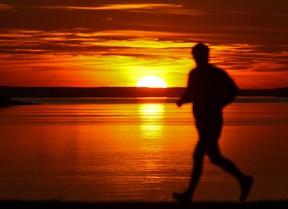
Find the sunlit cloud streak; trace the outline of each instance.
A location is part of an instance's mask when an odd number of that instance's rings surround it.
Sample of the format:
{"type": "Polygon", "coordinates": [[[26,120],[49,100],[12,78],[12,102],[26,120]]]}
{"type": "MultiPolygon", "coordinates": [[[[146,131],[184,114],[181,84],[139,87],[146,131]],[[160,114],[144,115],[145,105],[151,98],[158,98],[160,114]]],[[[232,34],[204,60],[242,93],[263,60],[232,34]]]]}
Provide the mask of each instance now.
{"type": "Polygon", "coordinates": [[[15,9],[13,5],[7,4],[1,4],[0,2],[0,12],[1,10],[4,11],[15,11],[15,9]]]}
{"type": "MultiPolygon", "coordinates": [[[[20,8],[43,9],[56,10],[63,10],[74,11],[81,10],[102,11],[117,11],[136,12],[145,13],[166,14],[190,15],[193,16],[205,15],[210,14],[204,11],[189,8],[185,8],[183,5],[179,4],[148,4],[139,3],[137,4],[107,4],[96,6],[88,6],[90,7],[84,6],[18,6],[16,7],[20,8]]],[[[13,7],[7,4],[6,7],[12,8],[13,7]]]]}
{"type": "Polygon", "coordinates": [[[63,6],[57,6],[43,7],[39,7],[37,8],[56,9],[77,10],[126,10],[145,9],[154,9],[167,8],[165,9],[174,8],[181,8],[182,6],[183,5],[167,4],[105,4],[107,5],[102,5],[95,7],[92,6],[90,7],[63,6]]]}
{"type": "MultiPolygon", "coordinates": [[[[39,50],[47,51],[47,53],[61,52],[65,54],[74,51],[80,54],[86,55],[92,53],[96,54],[105,50],[113,50],[114,52],[118,50],[141,49],[160,49],[157,51],[164,51],[170,48],[185,49],[190,49],[197,38],[194,34],[194,39],[186,39],[189,37],[193,37],[193,34],[177,33],[150,31],[138,31],[134,30],[116,31],[104,31],[92,32],[77,30],[73,31],[49,31],[51,32],[32,30],[11,30],[4,33],[0,34],[0,46],[2,51],[14,53],[14,50],[27,50],[27,54],[31,50],[39,50]]],[[[264,57],[273,59],[278,58],[283,61],[284,58],[287,54],[287,45],[275,45],[268,49],[262,45],[248,44],[222,44],[218,46],[217,44],[211,44],[211,49],[216,51],[219,53],[225,53],[225,59],[230,53],[239,56],[239,58],[251,57],[250,53],[253,53],[253,58],[264,57]]],[[[136,54],[140,54],[138,50],[136,54]]]]}

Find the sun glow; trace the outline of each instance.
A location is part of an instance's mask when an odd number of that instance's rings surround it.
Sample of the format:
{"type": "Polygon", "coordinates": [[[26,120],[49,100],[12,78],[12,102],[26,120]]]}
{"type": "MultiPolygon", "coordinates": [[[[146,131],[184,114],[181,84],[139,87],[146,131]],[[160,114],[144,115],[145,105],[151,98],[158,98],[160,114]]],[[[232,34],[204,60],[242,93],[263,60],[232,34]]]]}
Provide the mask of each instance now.
{"type": "Polygon", "coordinates": [[[157,88],[167,88],[167,85],[165,81],[161,78],[157,76],[147,76],[143,77],[138,81],[136,86],[138,87],[142,87],[157,88]]]}

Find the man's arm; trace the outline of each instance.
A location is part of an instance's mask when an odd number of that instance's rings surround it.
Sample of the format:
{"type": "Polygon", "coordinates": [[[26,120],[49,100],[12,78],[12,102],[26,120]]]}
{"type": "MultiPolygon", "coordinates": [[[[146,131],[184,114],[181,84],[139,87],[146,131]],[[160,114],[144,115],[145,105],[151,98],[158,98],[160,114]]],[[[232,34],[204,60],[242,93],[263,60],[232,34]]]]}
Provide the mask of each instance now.
{"type": "Polygon", "coordinates": [[[233,101],[238,94],[239,92],[239,90],[237,86],[233,80],[227,75],[227,78],[225,84],[226,82],[226,89],[223,101],[223,107],[224,107],[232,102],[233,102],[233,101]]]}
{"type": "Polygon", "coordinates": [[[177,106],[180,107],[185,103],[188,103],[193,102],[193,96],[192,89],[193,91],[192,83],[191,72],[190,72],[188,80],[187,86],[184,93],[180,99],[176,102],[177,106]]]}

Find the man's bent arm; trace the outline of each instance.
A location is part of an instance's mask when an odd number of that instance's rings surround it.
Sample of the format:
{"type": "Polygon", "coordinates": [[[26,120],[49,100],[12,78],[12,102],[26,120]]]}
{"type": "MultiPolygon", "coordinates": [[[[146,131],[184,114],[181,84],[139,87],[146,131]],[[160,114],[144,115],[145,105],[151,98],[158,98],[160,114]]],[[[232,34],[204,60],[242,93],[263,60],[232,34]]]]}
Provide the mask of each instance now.
{"type": "Polygon", "coordinates": [[[188,103],[193,102],[193,96],[192,89],[193,89],[191,80],[191,76],[189,73],[189,77],[188,81],[187,86],[184,93],[181,98],[177,101],[177,106],[179,107],[183,105],[184,103],[188,103]]]}
{"type": "Polygon", "coordinates": [[[228,76],[227,82],[227,86],[224,99],[223,103],[223,107],[231,103],[232,103],[235,98],[239,93],[239,90],[234,81],[228,76]]]}

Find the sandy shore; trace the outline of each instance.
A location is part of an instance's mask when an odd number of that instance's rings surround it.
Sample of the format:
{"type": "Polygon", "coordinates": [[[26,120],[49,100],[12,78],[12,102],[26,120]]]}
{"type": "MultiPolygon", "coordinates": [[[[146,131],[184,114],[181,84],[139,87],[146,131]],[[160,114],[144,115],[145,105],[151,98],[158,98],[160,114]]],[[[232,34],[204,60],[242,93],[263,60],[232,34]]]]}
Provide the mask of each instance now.
{"type": "Polygon", "coordinates": [[[2,200],[0,203],[0,209],[19,209],[26,208],[31,209],[35,208],[40,209],[89,209],[95,208],[100,209],[163,209],[176,209],[180,208],[203,209],[262,209],[288,209],[288,200],[270,201],[260,201],[240,203],[238,202],[196,202],[189,205],[184,205],[174,202],[108,202],[110,203],[102,202],[76,202],[68,201],[70,202],[60,201],[22,201],[2,200]]]}

